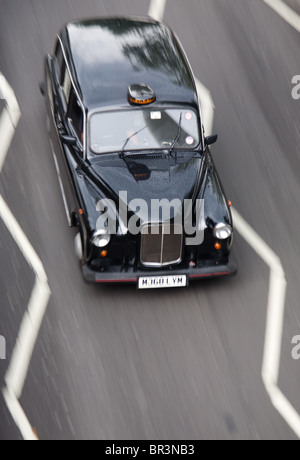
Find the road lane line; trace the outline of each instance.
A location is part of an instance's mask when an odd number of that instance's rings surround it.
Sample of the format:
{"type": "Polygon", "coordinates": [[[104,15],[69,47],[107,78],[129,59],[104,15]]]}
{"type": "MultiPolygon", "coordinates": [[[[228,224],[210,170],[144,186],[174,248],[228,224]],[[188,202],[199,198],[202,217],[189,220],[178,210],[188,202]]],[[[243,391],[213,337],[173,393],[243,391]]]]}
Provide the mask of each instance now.
{"type": "Polygon", "coordinates": [[[263,376],[264,383],[273,405],[276,409],[288,423],[290,427],[300,439],[300,416],[292,405],[286,397],[278,387],[277,384],[271,383],[267,377],[263,376]]]}
{"type": "Polygon", "coordinates": [[[14,135],[15,129],[19,121],[21,115],[18,104],[13,91],[2,74],[0,72],[0,99],[6,100],[6,104],[1,114],[0,123],[0,171],[1,173],[4,164],[7,153],[14,135]],[[7,105],[7,101],[9,101],[9,106],[7,105]]]}
{"type": "Polygon", "coordinates": [[[296,30],[300,33],[300,15],[294,11],[294,10],[281,0],[262,0],[270,7],[289,24],[296,30]]]}
{"type": "Polygon", "coordinates": [[[16,397],[20,398],[21,396],[34,348],[42,322],[43,318],[45,314],[50,297],[50,290],[47,282],[42,281],[37,277],[27,310],[23,317],[15,347],[13,351],[12,358],[9,367],[5,376],[5,381],[8,388],[13,391],[16,397]]]}
{"type": "MultiPolygon", "coordinates": [[[[232,209],[233,219],[235,228],[245,240],[270,268],[270,276],[266,327],[262,368],[262,378],[267,392],[274,406],[294,432],[300,439],[300,418],[298,414],[278,388],[278,379],[280,364],[286,293],[286,287],[287,285],[284,271],[280,259],[275,253],[233,207],[232,209]]],[[[197,87],[200,101],[203,107],[203,123],[208,136],[212,132],[214,117],[214,106],[211,94],[207,88],[198,80],[197,87]]]]}
{"type": "MultiPolygon", "coordinates": [[[[262,377],[267,392],[274,406],[299,438],[300,438],[300,424],[299,416],[292,406],[288,407],[286,401],[288,401],[280,391],[278,387],[278,379],[280,364],[285,305],[286,291],[286,281],[285,274],[280,259],[275,253],[233,207],[232,209],[233,219],[235,228],[245,240],[270,268],[269,296],[267,310],[267,316],[265,337],[262,370],[262,377]]],[[[214,115],[214,104],[209,90],[198,80],[196,80],[197,88],[202,109],[203,122],[205,129],[207,135],[211,134],[213,129],[214,115]]]]}
{"type": "Polygon", "coordinates": [[[22,253],[26,260],[33,270],[41,282],[47,283],[47,277],[41,261],[26,236],[1,195],[0,196],[0,215],[11,235],[19,247],[22,253]]]}
{"type": "Polygon", "coordinates": [[[235,228],[245,240],[270,268],[269,292],[268,297],[267,315],[263,358],[262,373],[264,382],[268,381],[271,385],[277,385],[278,381],[279,370],[281,354],[282,337],[286,292],[287,285],[284,271],[279,258],[274,252],[250,226],[233,207],[232,210],[233,219],[235,228]]]}
{"type": "Polygon", "coordinates": [[[300,439],[300,416],[279,388],[278,383],[279,372],[281,356],[282,338],[284,319],[286,292],[287,285],[284,271],[279,258],[273,251],[249,225],[233,207],[232,210],[233,220],[236,229],[245,240],[252,248],[265,262],[270,268],[270,276],[266,326],[263,358],[261,374],[267,392],[273,405],[293,431],[300,439]]]}
{"type": "Polygon", "coordinates": [[[257,253],[258,253],[267,265],[283,276],[284,272],[279,258],[275,253],[256,232],[236,210],[232,208],[235,226],[240,234],[248,243],[253,249],[257,253]]]}
{"type": "MultiPolygon", "coordinates": [[[[51,293],[43,264],[1,195],[0,196],[0,217],[3,221],[12,237],[29,265],[33,270],[36,276],[34,289],[33,289],[27,309],[22,320],[19,332],[8,369],[5,378],[6,387],[2,390],[5,401],[10,412],[16,424],[25,440],[36,440],[37,438],[19,402],[25,382],[34,348],[51,293]]],[[[1,141],[0,154],[0,173],[21,115],[17,101],[13,91],[1,73],[0,74],[0,97],[6,101],[6,105],[0,119],[0,137],[1,141]]]]}
{"type": "Polygon", "coordinates": [[[166,3],[166,0],[151,0],[150,5],[148,12],[148,16],[149,16],[158,21],[162,21],[163,20],[166,3]]]}
{"type": "Polygon", "coordinates": [[[213,132],[214,115],[214,111],[215,107],[213,101],[210,91],[196,78],[196,84],[199,98],[201,107],[202,116],[202,120],[204,127],[206,137],[207,136],[211,135],[213,132]]]}
{"type": "Polygon", "coordinates": [[[3,388],[3,397],[15,423],[18,427],[21,433],[24,440],[30,441],[34,441],[38,440],[38,439],[33,430],[24,411],[15,395],[6,388],[3,388]]]}

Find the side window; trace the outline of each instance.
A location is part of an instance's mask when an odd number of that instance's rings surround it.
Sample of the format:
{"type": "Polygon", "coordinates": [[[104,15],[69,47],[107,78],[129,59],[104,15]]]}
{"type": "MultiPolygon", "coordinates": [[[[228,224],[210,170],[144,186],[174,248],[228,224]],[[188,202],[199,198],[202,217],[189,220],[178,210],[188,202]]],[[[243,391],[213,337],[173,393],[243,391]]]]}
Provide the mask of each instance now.
{"type": "Polygon", "coordinates": [[[54,53],[58,63],[60,71],[62,69],[64,60],[63,53],[61,47],[60,42],[57,38],[57,41],[55,49],[55,53],[54,53]]]}
{"type": "Polygon", "coordinates": [[[51,80],[47,71],[47,93],[49,96],[50,103],[52,112],[53,112],[54,106],[53,94],[52,89],[52,85],[51,80]]]}
{"type": "Polygon", "coordinates": [[[80,142],[82,143],[83,141],[83,112],[81,107],[78,101],[75,93],[73,89],[73,87],[70,92],[68,111],[68,117],[80,142]]]}
{"type": "Polygon", "coordinates": [[[67,104],[69,103],[71,88],[71,80],[67,68],[65,68],[64,77],[62,82],[63,90],[64,88],[64,93],[66,98],[67,104]]]}
{"type": "Polygon", "coordinates": [[[61,45],[59,40],[57,40],[55,51],[56,63],[58,71],[59,82],[62,87],[64,91],[67,103],[68,103],[69,99],[71,86],[71,82],[68,70],[67,69],[62,49],[61,45]]]}
{"type": "Polygon", "coordinates": [[[69,73],[66,64],[61,44],[59,38],[56,44],[54,56],[54,67],[57,75],[56,76],[57,82],[59,86],[58,90],[59,98],[60,96],[61,107],[64,114],[66,113],[69,101],[71,88],[71,81],[69,73]]]}
{"type": "Polygon", "coordinates": [[[57,41],[55,49],[55,54],[54,52],[55,58],[55,64],[58,80],[61,85],[62,82],[64,77],[65,69],[65,65],[64,58],[60,42],[57,38],[57,41]]]}

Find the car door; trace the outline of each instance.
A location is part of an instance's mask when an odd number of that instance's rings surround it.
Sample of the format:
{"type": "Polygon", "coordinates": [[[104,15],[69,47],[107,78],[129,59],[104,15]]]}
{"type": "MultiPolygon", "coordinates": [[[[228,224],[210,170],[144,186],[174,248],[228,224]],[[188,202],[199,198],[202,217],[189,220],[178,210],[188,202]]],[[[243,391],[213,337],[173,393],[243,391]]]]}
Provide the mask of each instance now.
{"type": "Polygon", "coordinates": [[[73,125],[71,108],[74,104],[74,96],[71,101],[71,96],[74,92],[68,68],[66,64],[60,41],[58,40],[53,57],[48,56],[46,68],[47,98],[48,117],[47,124],[50,140],[51,147],[57,172],[67,219],[69,226],[74,225],[74,213],[78,208],[72,172],[72,166],[74,170],[74,163],[78,162],[83,151],[80,129],[83,131],[83,113],[81,119],[77,113],[76,130],[73,125]],[[71,136],[76,139],[73,146],[70,143],[71,136]],[[69,136],[69,142],[66,142],[66,136],[69,136]],[[80,128],[80,121],[82,125],[80,128]]]}

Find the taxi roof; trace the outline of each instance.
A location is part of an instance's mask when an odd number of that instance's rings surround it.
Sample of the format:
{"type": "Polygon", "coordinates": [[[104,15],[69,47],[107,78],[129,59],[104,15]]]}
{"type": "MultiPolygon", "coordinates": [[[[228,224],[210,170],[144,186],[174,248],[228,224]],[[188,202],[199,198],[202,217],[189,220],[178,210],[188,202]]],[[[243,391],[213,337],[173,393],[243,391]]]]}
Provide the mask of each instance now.
{"type": "Polygon", "coordinates": [[[88,110],[102,109],[106,107],[128,106],[127,92],[130,85],[135,84],[148,84],[154,91],[157,99],[155,104],[159,105],[163,103],[175,103],[192,105],[197,108],[198,104],[197,93],[192,73],[188,62],[179,42],[166,24],[147,18],[104,18],[72,22],[66,25],[60,35],[74,80],[83,102],[88,110]]]}

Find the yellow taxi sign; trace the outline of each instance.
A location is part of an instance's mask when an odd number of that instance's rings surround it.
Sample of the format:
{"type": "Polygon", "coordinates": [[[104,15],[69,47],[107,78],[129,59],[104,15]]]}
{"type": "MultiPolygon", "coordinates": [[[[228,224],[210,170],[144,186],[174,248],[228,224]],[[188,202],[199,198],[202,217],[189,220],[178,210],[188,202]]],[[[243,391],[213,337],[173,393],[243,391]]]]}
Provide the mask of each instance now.
{"type": "Polygon", "coordinates": [[[153,97],[149,99],[145,99],[141,100],[134,98],[130,97],[130,99],[129,99],[131,103],[136,104],[144,105],[152,103],[156,100],[156,97],[153,97]]]}
{"type": "Polygon", "coordinates": [[[128,99],[131,104],[144,105],[150,104],[154,102],[155,102],[156,98],[155,94],[152,88],[145,84],[133,84],[128,87],[128,99]]]}

